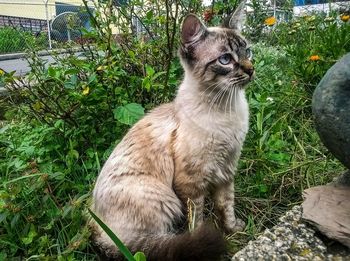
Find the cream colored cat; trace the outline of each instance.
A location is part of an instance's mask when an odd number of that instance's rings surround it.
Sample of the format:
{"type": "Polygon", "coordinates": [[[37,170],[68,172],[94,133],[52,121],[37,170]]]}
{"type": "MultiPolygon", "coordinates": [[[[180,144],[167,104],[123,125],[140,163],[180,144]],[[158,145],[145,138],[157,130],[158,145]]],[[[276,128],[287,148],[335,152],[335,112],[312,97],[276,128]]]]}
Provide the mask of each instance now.
{"type": "MultiPolygon", "coordinates": [[[[233,177],[248,128],[248,107],[245,95],[244,86],[251,80],[254,70],[250,59],[251,53],[247,43],[239,33],[240,22],[243,8],[242,4],[232,17],[228,27],[218,27],[206,28],[195,15],[188,15],[182,23],[180,56],[185,72],[184,79],[173,102],[159,106],[134,125],[114,150],[105,164],[97,180],[93,194],[93,210],[120,238],[132,252],[143,251],[149,260],[217,260],[224,249],[224,243],[221,233],[203,221],[203,208],[205,197],[211,198],[225,231],[230,233],[244,228],[244,222],[235,217],[233,177]],[[180,233],[176,229],[176,225],[187,216],[186,203],[189,198],[195,205],[195,219],[197,227],[193,233],[186,232],[180,233]]],[[[94,241],[107,256],[120,258],[118,250],[106,234],[97,225],[92,224],[94,231],[94,241]]]]}

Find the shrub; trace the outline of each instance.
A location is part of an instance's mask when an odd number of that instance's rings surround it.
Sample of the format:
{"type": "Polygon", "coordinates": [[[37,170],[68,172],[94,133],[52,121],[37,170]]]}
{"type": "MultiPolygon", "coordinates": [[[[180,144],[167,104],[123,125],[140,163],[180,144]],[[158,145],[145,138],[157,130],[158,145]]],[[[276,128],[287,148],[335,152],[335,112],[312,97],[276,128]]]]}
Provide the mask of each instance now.
{"type": "Polygon", "coordinates": [[[36,48],[41,49],[45,49],[47,45],[46,35],[40,33],[38,36],[34,36],[32,33],[15,29],[11,27],[0,28],[0,54],[14,52],[23,51],[28,48],[32,46],[36,46],[36,48]]]}
{"type": "Polygon", "coordinates": [[[15,123],[6,125],[0,132],[0,180],[3,185],[0,191],[0,251],[3,257],[9,259],[16,257],[33,257],[61,259],[94,259],[94,255],[88,245],[89,232],[85,226],[84,215],[90,193],[101,166],[128,128],[148,110],[160,103],[169,101],[174,96],[175,88],[180,80],[181,69],[178,60],[174,59],[177,46],[178,19],[182,16],[179,5],[173,13],[168,2],[169,11],[160,6],[135,13],[133,4],[119,8],[118,13],[123,13],[123,18],[110,15],[116,11],[112,1],[95,5],[96,12],[92,18],[92,23],[95,29],[85,33],[84,37],[88,38],[89,42],[81,42],[82,53],[76,54],[74,50],[68,49],[66,55],[53,54],[54,63],[47,67],[34,49],[27,57],[32,71],[24,78],[17,77],[12,73],[5,73],[0,79],[9,91],[14,113],[10,119],[15,123]],[[137,16],[145,29],[142,33],[133,32],[129,22],[137,16]],[[111,30],[112,24],[116,24],[121,31],[115,37],[111,30]]]}

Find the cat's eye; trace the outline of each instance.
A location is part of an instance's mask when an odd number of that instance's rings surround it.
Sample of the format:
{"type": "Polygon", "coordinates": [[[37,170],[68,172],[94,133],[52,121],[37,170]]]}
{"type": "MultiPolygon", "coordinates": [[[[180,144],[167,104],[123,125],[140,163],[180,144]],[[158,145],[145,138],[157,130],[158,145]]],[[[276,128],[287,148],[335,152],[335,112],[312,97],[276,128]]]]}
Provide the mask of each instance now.
{"type": "Polygon", "coordinates": [[[247,48],[246,51],[246,55],[247,59],[251,60],[253,56],[252,50],[249,48],[247,48]]]}
{"type": "Polygon", "coordinates": [[[232,58],[231,54],[227,54],[229,53],[225,54],[224,54],[219,57],[218,60],[222,65],[227,65],[231,62],[232,58]]]}

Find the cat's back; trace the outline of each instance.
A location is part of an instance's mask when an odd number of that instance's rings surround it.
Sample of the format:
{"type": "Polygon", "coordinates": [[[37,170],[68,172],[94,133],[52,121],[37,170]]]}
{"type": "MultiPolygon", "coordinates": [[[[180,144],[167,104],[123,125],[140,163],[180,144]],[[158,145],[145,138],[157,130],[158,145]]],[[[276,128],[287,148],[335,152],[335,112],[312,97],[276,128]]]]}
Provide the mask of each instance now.
{"type": "Polygon", "coordinates": [[[168,103],[157,107],[147,114],[131,128],[122,140],[116,147],[105,164],[98,178],[98,182],[103,179],[114,180],[118,179],[123,176],[138,175],[142,174],[152,176],[159,176],[158,178],[163,178],[170,175],[173,170],[172,161],[170,160],[172,151],[172,134],[177,127],[175,112],[173,103],[168,103]]]}

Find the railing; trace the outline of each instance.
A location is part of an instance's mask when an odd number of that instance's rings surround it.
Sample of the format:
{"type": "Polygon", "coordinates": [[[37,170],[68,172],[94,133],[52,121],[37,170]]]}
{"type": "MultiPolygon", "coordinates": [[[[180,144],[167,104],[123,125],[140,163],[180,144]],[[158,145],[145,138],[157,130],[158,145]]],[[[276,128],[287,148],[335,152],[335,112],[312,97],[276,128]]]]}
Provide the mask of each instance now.
{"type": "Polygon", "coordinates": [[[17,0],[12,1],[6,0],[0,0],[0,54],[24,51],[28,46],[34,46],[40,49],[51,49],[57,47],[62,47],[62,43],[69,41],[80,41],[82,27],[89,28],[89,19],[84,9],[82,0],[73,0],[69,2],[62,3],[59,1],[49,0],[35,0],[24,2],[17,0]]]}

